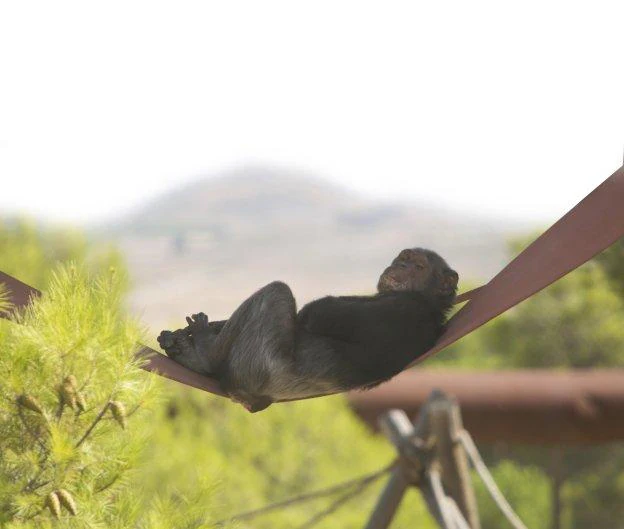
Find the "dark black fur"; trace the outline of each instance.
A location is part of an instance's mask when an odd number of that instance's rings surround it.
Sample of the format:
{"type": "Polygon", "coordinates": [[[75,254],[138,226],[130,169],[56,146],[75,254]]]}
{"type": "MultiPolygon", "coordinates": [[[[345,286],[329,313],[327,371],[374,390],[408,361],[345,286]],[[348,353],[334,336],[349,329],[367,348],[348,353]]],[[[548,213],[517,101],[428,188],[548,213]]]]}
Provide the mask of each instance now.
{"type": "Polygon", "coordinates": [[[433,346],[443,331],[447,313],[454,301],[458,275],[434,252],[421,249],[403,250],[384,272],[379,281],[377,294],[369,296],[326,297],[307,304],[297,314],[294,298],[288,286],[280,282],[271,283],[247,299],[228,320],[209,323],[203,312],[187,319],[188,327],[173,332],[164,330],[158,338],[160,344],[170,357],[193,370],[217,377],[233,399],[241,402],[251,411],[259,411],[279,399],[298,398],[323,393],[370,387],[389,379],[433,346]]]}
{"type": "Polygon", "coordinates": [[[403,370],[409,363],[432,347],[444,330],[445,310],[441,311],[435,299],[422,292],[391,292],[359,297],[326,297],[312,302],[302,308],[298,315],[298,325],[311,333],[335,339],[333,352],[339,358],[343,359],[346,369],[339,377],[343,390],[364,386],[370,386],[387,380],[403,370]]]}

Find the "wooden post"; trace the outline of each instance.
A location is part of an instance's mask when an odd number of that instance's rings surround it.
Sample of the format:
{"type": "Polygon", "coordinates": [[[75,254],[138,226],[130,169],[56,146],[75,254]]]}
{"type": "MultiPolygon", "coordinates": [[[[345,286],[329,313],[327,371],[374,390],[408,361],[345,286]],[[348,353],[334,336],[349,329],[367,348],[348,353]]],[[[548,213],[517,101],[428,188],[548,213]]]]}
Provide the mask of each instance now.
{"type": "Polygon", "coordinates": [[[445,491],[455,502],[460,511],[472,529],[480,529],[480,523],[475,495],[470,476],[467,457],[456,435],[463,429],[459,408],[456,402],[445,395],[441,392],[436,390],[432,394],[428,402],[428,409],[430,428],[430,434],[435,438],[435,447],[436,463],[439,467],[445,491]]]}
{"type": "MultiPolygon", "coordinates": [[[[400,461],[393,471],[364,529],[386,529],[391,522],[410,483],[406,471],[400,461]]],[[[396,448],[399,454],[406,449],[406,445],[414,434],[414,428],[404,412],[399,410],[391,410],[380,418],[380,428],[396,448]]]]}
{"type": "Polygon", "coordinates": [[[422,437],[427,422],[423,419],[426,414],[422,413],[415,427],[404,412],[400,410],[391,410],[380,418],[380,428],[396,448],[399,454],[399,460],[370,517],[365,529],[386,529],[390,524],[408,487],[416,483],[423,468],[422,458],[422,451],[418,441],[422,437]]]}
{"type": "Polygon", "coordinates": [[[469,472],[467,459],[457,434],[463,430],[458,405],[439,391],[434,391],[421,409],[416,421],[413,425],[402,410],[391,410],[380,418],[380,428],[395,447],[399,455],[396,466],[370,517],[365,529],[388,529],[409,485],[418,487],[429,511],[442,529],[456,529],[457,523],[464,529],[481,529],[478,512],[469,472]],[[450,520],[449,509],[460,512],[464,520],[450,520]],[[431,481],[435,473],[436,479],[431,481]]]}
{"type": "Polygon", "coordinates": [[[365,529],[386,529],[392,521],[401,502],[409,484],[400,468],[396,468],[392,473],[365,527],[365,529]]]}

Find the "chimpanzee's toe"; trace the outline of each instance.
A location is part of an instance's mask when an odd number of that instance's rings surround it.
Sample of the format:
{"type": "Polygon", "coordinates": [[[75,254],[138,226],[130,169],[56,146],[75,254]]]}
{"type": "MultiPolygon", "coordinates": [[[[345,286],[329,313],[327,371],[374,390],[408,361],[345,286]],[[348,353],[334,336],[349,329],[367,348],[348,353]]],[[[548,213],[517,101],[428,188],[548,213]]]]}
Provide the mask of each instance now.
{"type": "Polygon", "coordinates": [[[159,344],[163,349],[169,347],[174,344],[174,338],[173,340],[174,335],[172,331],[164,330],[158,335],[157,340],[159,344]]]}

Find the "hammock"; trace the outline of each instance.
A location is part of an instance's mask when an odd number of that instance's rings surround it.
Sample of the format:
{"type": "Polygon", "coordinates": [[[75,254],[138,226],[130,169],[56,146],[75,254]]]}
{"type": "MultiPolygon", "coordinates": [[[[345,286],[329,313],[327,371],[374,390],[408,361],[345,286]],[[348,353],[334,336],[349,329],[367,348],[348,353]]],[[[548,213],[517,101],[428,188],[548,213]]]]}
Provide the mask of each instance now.
{"type": "MultiPolygon", "coordinates": [[[[457,297],[457,304],[469,300],[449,321],[446,330],[434,347],[413,361],[409,367],[440,351],[505,311],[531,296],[584,263],[624,236],[624,166],[619,169],[522,252],[487,284],[457,297]]],[[[146,358],[144,369],[161,375],[178,382],[218,395],[225,395],[217,380],[195,373],[147,346],[142,346],[137,354],[146,358]]],[[[38,290],[0,271],[0,283],[4,283],[10,290],[10,300],[17,309],[29,303],[30,299],[41,294],[38,290]]]]}

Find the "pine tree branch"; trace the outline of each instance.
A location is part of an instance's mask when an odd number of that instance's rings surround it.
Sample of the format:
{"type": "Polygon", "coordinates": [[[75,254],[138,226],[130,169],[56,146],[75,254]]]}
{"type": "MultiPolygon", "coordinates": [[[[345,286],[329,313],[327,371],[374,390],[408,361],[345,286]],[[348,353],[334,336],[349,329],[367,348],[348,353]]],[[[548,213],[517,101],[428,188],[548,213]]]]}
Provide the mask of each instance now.
{"type": "MultiPolygon", "coordinates": [[[[102,419],[104,415],[108,409],[110,405],[110,398],[109,398],[106,403],[91,424],[77,443],[76,442],[75,448],[80,447],[83,443],[89,436],[93,430],[102,419]]],[[[110,396],[112,399],[112,395],[110,396]]]]}
{"type": "MultiPolygon", "coordinates": [[[[38,483],[35,486],[33,481],[33,487],[32,485],[26,489],[32,492],[52,482],[52,480],[45,480],[45,481],[38,483]]],[[[39,472],[42,473],[43,473],[44,470],[43,470],[39,472]]]]}
{"type": "Polygon", "coordinates": [[[29,480],[22,490],[22,492],[29,491],[33,491],[49,483],[52,480],[47,480],[43,482],[39,483],[35,485],[37,481],[44,473],[49,468],[45,466],[49,455],[49,451],[43,455],[43,457],[39,465],[39,469],[35,476],[29,480]]]}

